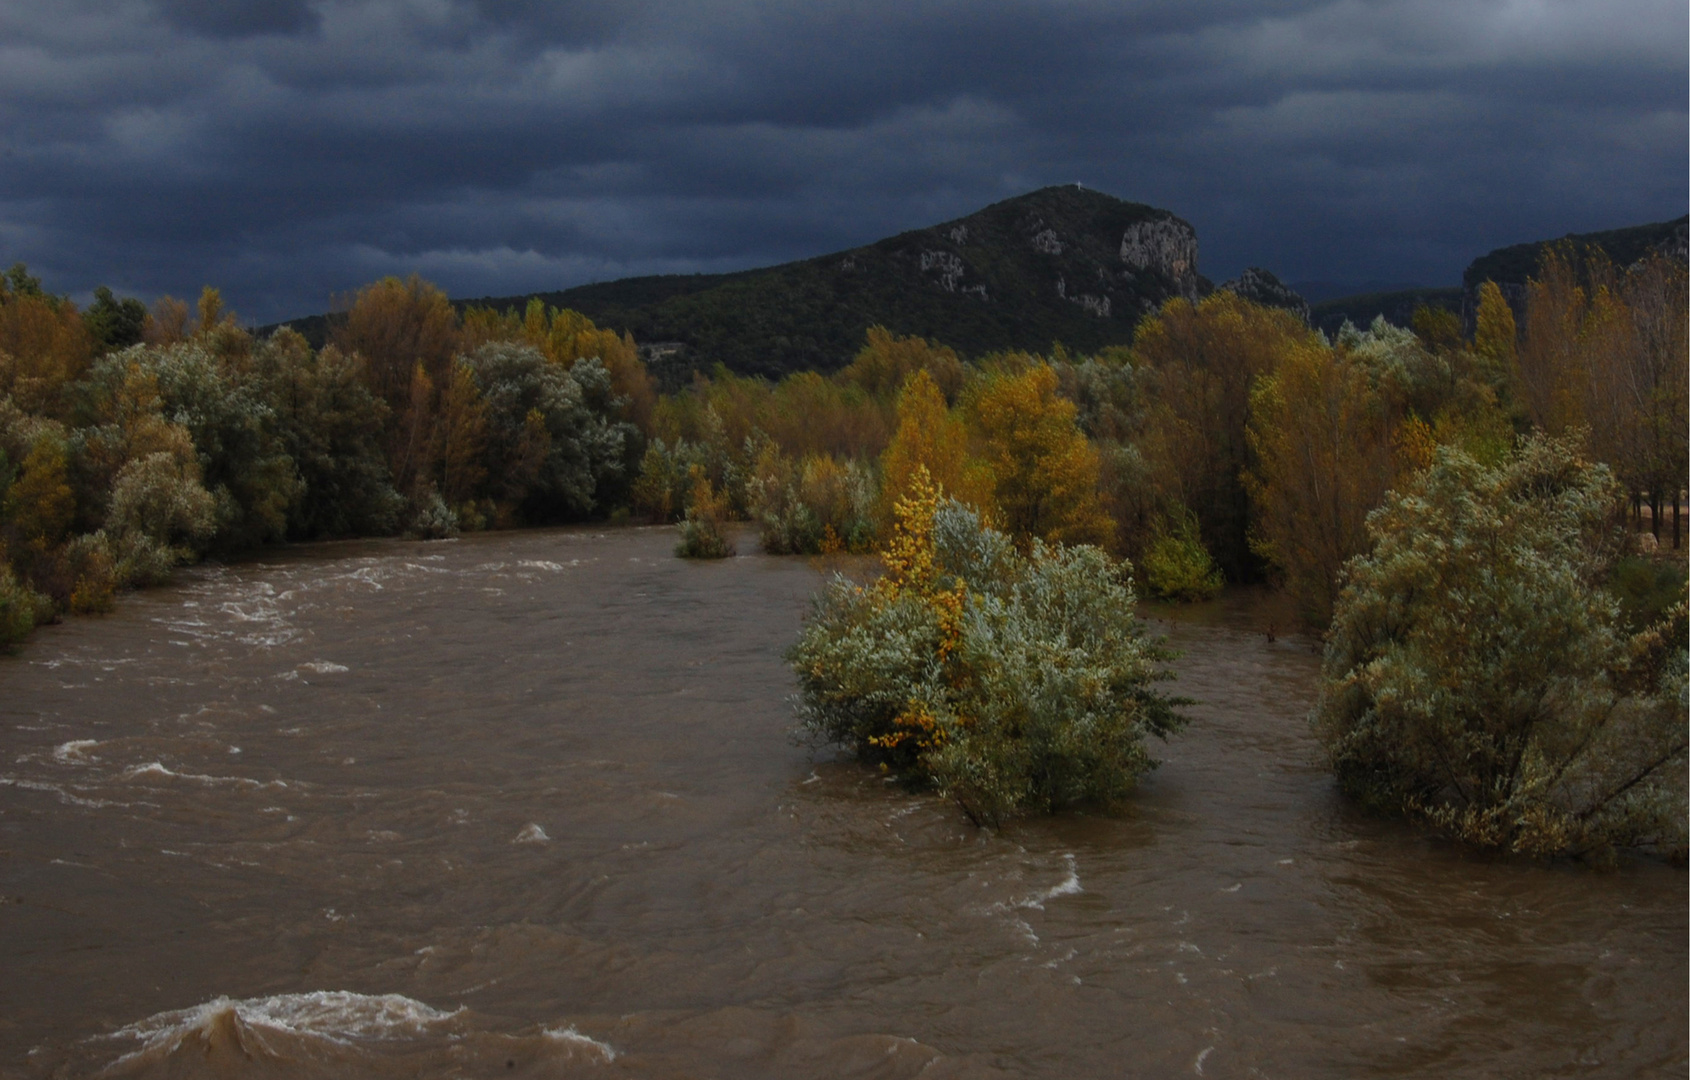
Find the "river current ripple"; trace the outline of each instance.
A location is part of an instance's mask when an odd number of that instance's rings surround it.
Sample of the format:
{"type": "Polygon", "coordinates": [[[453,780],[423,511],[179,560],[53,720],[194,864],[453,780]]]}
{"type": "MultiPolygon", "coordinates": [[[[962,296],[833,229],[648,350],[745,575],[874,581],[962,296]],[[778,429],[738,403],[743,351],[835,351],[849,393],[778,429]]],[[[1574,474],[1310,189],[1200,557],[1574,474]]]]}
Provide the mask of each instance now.
{"type": "Polygon", "coordinates": [[[944,803],[790,738],[792,679],[781,658],[825,569],[814,562],[752,555],[709,564],[671,558],[671,530],[618,528],[506,532],[433,543],[365,542],[304,547],[184,573],[177,585],[126,598],[115,615],[50,627],[0,667],[0,1076],[1336,1077],[1684,1076],[1687,1063],[1687,906],[1683,872],[1644,862],[1605,872],[1481,857],[1351,809],[1321,770],[1305,721],[1318,666],[1307,639],[1268,640],[1250,596],[1151,617],[1182,653],[1176,691],[1198,699],[1189,728],[1155,750],[1163,762],[1120,815],[1065,815],[986,834],[944,803]]]}

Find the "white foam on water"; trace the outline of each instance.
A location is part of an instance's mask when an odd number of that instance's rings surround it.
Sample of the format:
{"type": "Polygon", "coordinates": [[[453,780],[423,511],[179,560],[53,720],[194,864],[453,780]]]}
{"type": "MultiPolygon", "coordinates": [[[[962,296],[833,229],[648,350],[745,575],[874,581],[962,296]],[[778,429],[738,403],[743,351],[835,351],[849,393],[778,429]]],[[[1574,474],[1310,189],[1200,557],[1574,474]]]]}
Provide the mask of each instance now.
{"type": "Polygon", "coordinates": [[[580,1033],[573,1025],[560,1029],[544,1028],[542,1033],[546,1038],[591,1050],[600,1056],[606,1063],[613,1062],[617,1056],[615,1050],[608,1044],[580,1033]]]}
{"type": "MultiPolygon", "coordinates": [[[[0,786],[13,786],[19,789],[52,793],[65,803],[89,808],[124,807],[136,805],[132,803],[83,798],[72,794],[59,785],[44,782],[0,776],[0,786]]],[[[152,805],[144,803],[140,805],[152,805]]]]}
{"type": "Polygon", "coordinates": [[[139,1040],[143,1045],[114,1062],[114,1066],[151,1051],[173,1052],[192,1036],[209,1037],[218,1024],[233,1018],[249,1028],[317,1038],[342,1045],[412,1038],[430,1033],[431,1028],[457,1016],[463,1007],[447,1013],[398,994],[366,995],[342,991],[318,991],[239,1000],[220,997],[190,1008],[159,1013],[100,1038],[139,1040]]]}
{"type": "Polygon", "coordinates": [[[528,823],[510,843],[550,843],[550,838],[541,826],[535,823],[528,823]]]}
{"type": "Polygon", "coordinates": [[[1028,908],[1043,910],[1045,902],[1062,896],[1075,895],[1084,891],[1077,873],[1077,864],[1074,856],[1069,852],[1063,856],[1067,869],[1067,874],[1063,880],[1050,888],[1013,902],[1009,906],[1015,908],[1028,908]]]}
{"type": "Polygon", "coordinates": [[[88,760],[84,752],[92,747],[99,745],[99,740],[86,739],[68,741],[58,746],[53,750],[52,755],[55,760],[67,764],[79,764],[88,760]]]}
{"type": "Polygon", "coordinates": [[[555,562],[544,560],[519,560],[518,564],[519,566],[555,572],[565,569],[561,564],[555,562]]]}
{"type": "Polygon", "coordinates": [[[183,780],[209,785],[229,785],[253,788],[285,788],[289,785],[282,780],[260,781],[247,778],[214,776],[203,774],[189,774],[177,772],[157,761],[128,768],[123,773],[124,778],[132,780],[148,777],[159,777],[183,780]]]}
{"type": "Polygon", "coordinates": [[[298,669],[320,674],[337,673],[349,671],[349,666],[327,661],[317,660],[298,665],[298,669]]]}

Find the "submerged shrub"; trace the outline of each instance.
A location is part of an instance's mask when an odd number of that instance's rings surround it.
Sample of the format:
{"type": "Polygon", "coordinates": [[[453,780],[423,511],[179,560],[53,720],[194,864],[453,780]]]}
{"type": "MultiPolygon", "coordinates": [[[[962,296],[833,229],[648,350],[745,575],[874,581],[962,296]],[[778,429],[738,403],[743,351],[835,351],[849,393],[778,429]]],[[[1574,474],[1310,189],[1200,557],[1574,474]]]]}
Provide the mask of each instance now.
{"type": "Polygon", "coordinates": [[[687,511],[680,527],[681,539],[676,549],[677,557],[711,559],[728,557],[734,553],[733,545],[722,535],[721,525],[728,515],[725,497],[716,491],[701,466],[695,465],[691,467],[692,488],[687,511]]]}
{"type": "Polygon", "coordinates": [[[406,530],[406,536],[417,539],[440,539],[458,536],[460,524],[458,516],[445,502],[436,490],[430,488],[423,491],[417,499],[415,508],[406,530]]]}
{"type": "Polygon", "coordinates": [[[923,469],[918,471],[909,497],[899,502],[885,552],[886,574],[866,587],[838,576],[825,588],[789,657],[800,679],[800,725],[815,737],[847,746],[865,760],[883,762],[942,792],[978,824],[997,824],[1017,814],[1048,811],[1079,802],[1112,803],[1154,764],[1142,745],[1146,735],[1166,736],[1183,722],[1173,709],[1181,701],[1155,692],[1153,683],[1171,676],[1160,666],[1172,655],[1141,631],[1125,569],[1095,547],[1032,546],[1023,556],[1008,535],[983,525],[974,509],[942,499],[923,469]]]}
{"type": "Polygon", "coordinates": [[[1223,585],[1222,575],[1200,540],[1196,517],[1186,510],[1174,526],[1160,528],[1141,559],[1146,583],[1153,594],[1163,599],[1185,601],[1209,600],[1219,594],[1223,585]]]}
{"type": "Polygon", "coordinates": [[[873,513],[877,489],[872,469],[867,463],[811,454],[798,461],[782,455],[773,443],[764,443],[752,462],[746,484],[749,509],[759,523],[761,547],[770,554],[828,554],[846,550],[859,554],[872,548],[875,536],[873,513]]]}
{"type": "Polygon", "coordinates": [[[1444,449],[1406,492],[1393,494],[1367,521],[1373,549],[1351,561],[1327,642],[1322,695],[1313,718],[1342,788],[1374,807],[1423,819],[1470,843],[1532,854],[1603,855],[1618,847],[1653,847],[1682,851],[1685,841],[1686,631],[1684,596],[1667,616],[1641,632],[1631,633],[1613,596],[1604,588],[1621,548],[1614,516],[1618,490],[1607,468],[1586,461],[1571,441],[1528,439],[1505,464],[1487,469],[1460,451],[1444,449]]]}
{"type": "Polygon", "coordinates": [[[114,605],[114,595],[118,584],[115,560],[106,536],[102,532],[77,536],[67,543],[62,553],[69,581],[73,582],[68,600],[68,607],[74,614],[108,613],[114,605]]]}
{"type": "Polygon", "coordinates": [[[10,648],[26,639],[37,623],[50,616],[51,601],[17,580],[5,560],[0,557],[0,648],[10,648]]]}

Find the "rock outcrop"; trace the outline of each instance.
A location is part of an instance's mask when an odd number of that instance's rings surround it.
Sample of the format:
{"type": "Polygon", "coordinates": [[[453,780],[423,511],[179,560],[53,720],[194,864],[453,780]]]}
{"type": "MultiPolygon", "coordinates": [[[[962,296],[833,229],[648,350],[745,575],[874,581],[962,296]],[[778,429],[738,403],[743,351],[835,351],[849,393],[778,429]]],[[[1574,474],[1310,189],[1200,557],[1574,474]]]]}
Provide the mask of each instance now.
{"type": "Polygon", "coordinates": [[[1260,305],[1279,308],[1293,312],[1305,323],[1309,322],[1310,306],[1299,294],[1270,271],[1255,267],[1248,267],[1238,277],[1223,283],[1219,288],[1236,294],[1245,299],[1260,305]]]}

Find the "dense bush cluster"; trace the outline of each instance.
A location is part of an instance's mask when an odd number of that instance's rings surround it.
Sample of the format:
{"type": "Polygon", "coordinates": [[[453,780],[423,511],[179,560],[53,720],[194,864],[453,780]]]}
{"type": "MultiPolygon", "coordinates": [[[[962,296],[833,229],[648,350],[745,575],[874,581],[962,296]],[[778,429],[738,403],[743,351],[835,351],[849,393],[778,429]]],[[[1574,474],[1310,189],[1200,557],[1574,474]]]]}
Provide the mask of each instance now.
{"type": "Polygon", "coordinates": [[[1144,748],[1146,735],[1164,736],[1180,726],[1175,700],[1154,690],[1169,654],[1143,632],[1134,614],[1132,587],[1123,568],[1096,547],[1034,544],[1023,554],[1006,534],[982,524],[978,512],[954,500],[943,500],[921,470],[898,505],[894,529],[884,553],[886,574],[869,585],[838,577],[821,594],[791,658],[801,686],[802,724],[812,733],[936,788],[978,823],[997,824],[1014,815],[1084,802],[1108,803],[1121,797],[1153,763],[1144,748]]]}
{"type": "Polygon", "coordinates": [[[1686,827],[1686,626],[1684,596],[1660,619],[1638,630],[1627,624],[1618,598],[1605,589],[1623,546],[1616,520],[1618,488],[1608,467],[1586,461],[1572,441],[1535,437],[1492,467],[1457,449],[1440,449],[1433,464],[1367,519],[1372,549],[1351,562],[1329,636],[1317,726],[1343,788],[1371,805],[1424,818],[1469,842],[1535,854],[1602,854],[1616,847],[1654,846],[1683,853],[1686,827]]]}

